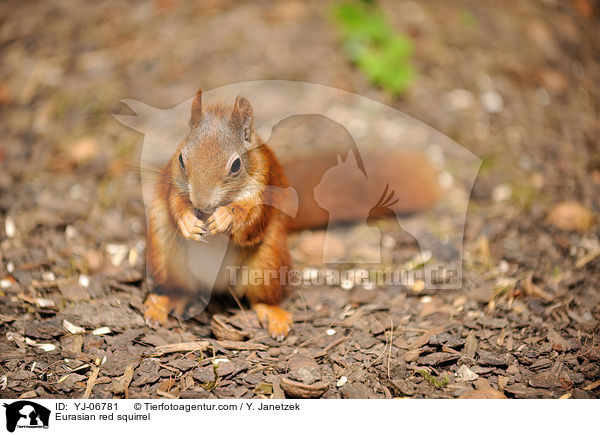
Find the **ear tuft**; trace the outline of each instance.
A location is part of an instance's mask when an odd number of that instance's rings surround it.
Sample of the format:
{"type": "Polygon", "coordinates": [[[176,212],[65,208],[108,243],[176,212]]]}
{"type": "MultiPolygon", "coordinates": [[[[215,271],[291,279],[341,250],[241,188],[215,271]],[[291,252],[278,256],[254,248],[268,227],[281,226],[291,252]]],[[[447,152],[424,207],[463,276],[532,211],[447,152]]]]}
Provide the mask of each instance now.
{"type": "Polygon", "coordinates": [[[190,127],[192,128],[198,125],[202,117],[202,91],[203,90],[199,89],[196,94],[193,100],[192,105],[191,112],[190,127]]]}
{"type": "Polygon", "coordinates": [[[253,115],[253,109],[249,101],[244,97],[240,96],[236,98],[232,114],[232,120],[235,126],[241,129],[246,146],[251,146],[254,132],[253,115]]]}

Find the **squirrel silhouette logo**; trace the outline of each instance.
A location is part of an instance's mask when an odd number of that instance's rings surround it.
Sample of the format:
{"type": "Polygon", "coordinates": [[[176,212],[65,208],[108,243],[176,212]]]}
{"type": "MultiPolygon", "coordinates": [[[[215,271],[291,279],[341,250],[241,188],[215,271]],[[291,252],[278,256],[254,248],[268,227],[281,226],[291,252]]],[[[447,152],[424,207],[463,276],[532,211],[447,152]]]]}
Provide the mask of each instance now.
{"type": "MultiPolygon", "coordinates": [[[[362,234],[366,234],[365,240],[381,240],[381,230],[378,224],[383,217],[392,217],[399,232],[406,232],[416,241],[415,237],[403,229],[393,207],[399,200],[394,190],[390,188],[390,182],[383,187],[380,179],[371,180],[364,169],[359,166],[356,156],[353,151],[348,151],[347,156],[344,161],[338,154],[337,164],[324,173],[320,183],[314,188],[314,197],[319,206],[328,211],[330,223],[344,221],[344,214],[347,210],[343,203],[348,201],[348,188],[338,181],[343,179],[343,174],[356,173],[350,178],[354,181],[350,194],[356,197],[352,202],[362,202],[366,205],[374,205],[361,217],[354,220],[356,224],[362,226],[361,230],[362,234]]],[[[323,249],[323,263],[338,263],[343,261],[336,257],[335,249],[331,249],[331,244],[328,236],[330,232],[326,231],[323,249]]],[[[360,262],[381,264],[381,243],[380,241],[380,249],[372,252],[370,256],[364,254],[360,262]]],[[[420,246],[417,242],[421,256],[420,246]]]]}
{"type": "Polygon", "coordinates": [[[45,407],[34,402],[22,400],[8,404],[4,404],[6,417],[6,427],[8,432],[14,432],[16,428],[48,428],[51,411],[45,407]]]}

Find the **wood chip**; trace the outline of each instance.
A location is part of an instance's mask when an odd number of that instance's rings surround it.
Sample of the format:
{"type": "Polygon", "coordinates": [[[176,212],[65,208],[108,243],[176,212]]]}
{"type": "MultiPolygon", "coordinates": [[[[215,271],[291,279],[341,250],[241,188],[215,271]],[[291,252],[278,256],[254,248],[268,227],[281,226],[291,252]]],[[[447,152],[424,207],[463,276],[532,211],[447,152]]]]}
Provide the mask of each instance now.
{"type": "Polygon", "coordinates": [[[171,344],[164,345],[158,346],[153,349],[152,353],[159,356],[167,353],[184,352],[203,351],[209,348],[212,344],[208,341],[195,341],[191,342],[187,342],[171,344]]]}
{"type": "Polygon", "coordinates": [[[63,321],[63,326],[69,333],[74,334],[81,334],[85,333],[85,329],[72,323],[65,319],[63,321]]]}
{"type": "Polygon", "coordinates": [[[474,334],[469,334],[466,339],[465,342],[465,347],[464,349],[465,355],[473,359],[475,355],[478,347],[478,341],[474,334]]]}
{"type": "Polygon", "coordinates": [[[134,365],[129,365],[125,370],[124,374],[115,380],[113,382],[109,389],[113,394],[118,395],[123,395],[128,399],[128,387],[132,380],[134,375],[134,365]]]}
{"type": "Polygon", "coordinates": [[[110,328],[106,327],[99,327],[101,328],[94,329],[92,332],[92,334],[97,336],[110,334],[112,332],[110,328]]]}
{"type": "Polygon", "coordinates": [[[243,331],[234,327],[227,322],[227,317],[220,315],[214,315],[211,321],[211,329],[215,337],[220,340],[241,341],[247,340],[250,336],[250,333],[247,331],[243,331]]]}
{"type": "Polygon", "coordinates": [[[599,387],[600,387],[600,380],[598,380],[594,382],[584,387],[583,386],[583,390],[588,391],[590,391],[595,389],[599,387]]]}

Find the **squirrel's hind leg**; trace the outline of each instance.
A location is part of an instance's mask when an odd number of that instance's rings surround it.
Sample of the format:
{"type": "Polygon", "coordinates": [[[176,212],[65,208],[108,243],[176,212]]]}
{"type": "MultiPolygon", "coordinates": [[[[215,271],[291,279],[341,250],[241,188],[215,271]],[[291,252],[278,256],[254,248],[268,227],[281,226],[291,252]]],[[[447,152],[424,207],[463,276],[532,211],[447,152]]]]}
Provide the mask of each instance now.
{"type": "Polygon", "coordinates": [[[176,238],[170,238],[159,232],[152,237],[149,237],[147,245],[148,253],[146,262],[148,274],[148,282],[150,291],[144,303],[145,310],[144,317],[147,324],[153,328],[167,323],[170,315],[177,317],[182,317],[194,294],[194,287],[185,268],[185,253],[176,238]]]}
{"type": "Polygon", "coordinates": [[[169,319],[169,315],[173,315],[177,316],[182,314],[186,304],[182,299],[174,298],[172,295],[164,294],[149,293],[144,303],[145,310],[144,314],[144,318],[147,325],[155,328],[161,325],[165,325],[169,319]]]}
{"type": "Polygon", "coordinates": [[[258,271],[259,278],[256,283],[249,281],[245,293],[246,297],[257,314],[260,322],[265,326],[272,337],[280,341],[286,337],[291,329],[293,320],[291,314],[278,306],[286,294],[287,275],[291,262],[286,240],[285,227],[278,222],[270,228],[263,241],[247,260],[246,263],[251,277],[254,271],[258,271]]]}

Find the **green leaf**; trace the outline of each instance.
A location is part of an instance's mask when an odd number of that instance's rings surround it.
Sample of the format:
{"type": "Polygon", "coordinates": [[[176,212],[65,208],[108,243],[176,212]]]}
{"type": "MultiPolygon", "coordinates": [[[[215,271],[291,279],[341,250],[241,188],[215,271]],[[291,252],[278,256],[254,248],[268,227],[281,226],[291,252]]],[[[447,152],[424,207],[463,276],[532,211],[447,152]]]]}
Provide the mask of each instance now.
{"type": "Polygon", "coordinates": [[[387,22],[381,10],[372,2],[361,2],[352,1],[340,3],[334,7],[334,18],[337,22],[345,38],[344,47],[348,56],[371,81],[393,95],[398,95],[405,91],[414,81],[417,74],[411,63],[413,49],[412,40],[405,35],[394,31],[387,22]]]}

